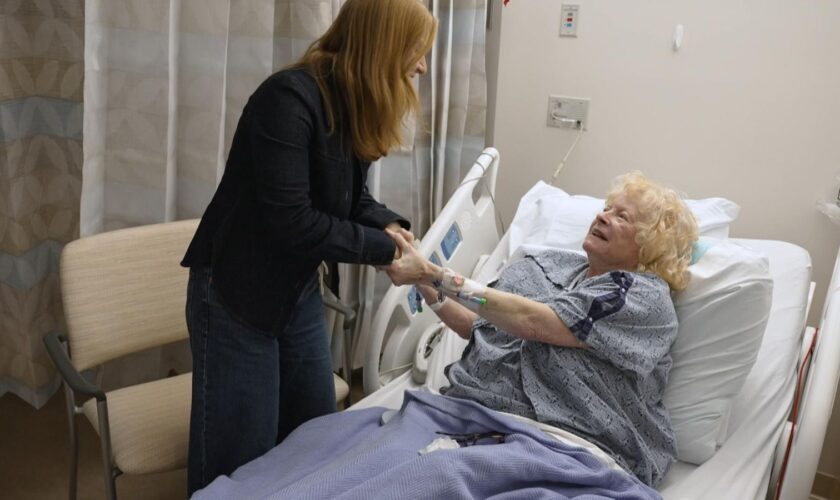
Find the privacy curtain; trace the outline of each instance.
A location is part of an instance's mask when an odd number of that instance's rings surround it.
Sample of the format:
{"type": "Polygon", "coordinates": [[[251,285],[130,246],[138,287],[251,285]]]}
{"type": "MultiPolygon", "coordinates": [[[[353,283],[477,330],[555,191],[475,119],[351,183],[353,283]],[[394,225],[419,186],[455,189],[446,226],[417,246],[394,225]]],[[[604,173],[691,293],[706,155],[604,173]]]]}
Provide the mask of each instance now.
{"type": "Polygon", "coordinates": [[[81,226],[82,235],[129,226],[200,217],[221,178],[234,130],[248,97],[268,75],[298,58],[310,43],[322,33],[338,12],[340,1],[325,0],[88,0],[86,5],[85,138],[81,226]]]}
{"type": "Polygon", "coordinates": [[[63,325],[58,276],[58,258],[64,245],[78,236],[79,205],[82,171],[82,109],[84,18],[84,0],[1,0],[0,5],[0,395],[14,393],[37,408],[43,405],[58,386],[58,378],[41,340],[46,333],[63,330],[63,325]]]}

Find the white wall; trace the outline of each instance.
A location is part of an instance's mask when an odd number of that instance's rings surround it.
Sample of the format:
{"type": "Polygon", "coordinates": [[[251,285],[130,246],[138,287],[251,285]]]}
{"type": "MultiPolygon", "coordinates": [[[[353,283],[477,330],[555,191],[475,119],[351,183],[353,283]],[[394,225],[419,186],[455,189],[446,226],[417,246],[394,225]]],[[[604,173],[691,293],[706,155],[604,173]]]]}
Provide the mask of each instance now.
{"type": "MultiPolygon", "coordinates": [[[[490,142],[501,151],[502,164],[497,195],[506,222],[512,218],[518,198],[539,179],[548,179],[576,133],[545,126],[548,95],[555,94],[591,98],[590,125],[559,178],[559,186],[572,193],[603,195],[612,177],[635,168],[694,197],[724,196],[742,205],[742,212],[731,228],[734,236],[787,240],[808,249],[812,257],[817,291],[809,323],[817,322],[840,239],[840,228],[814,209],[816,200],[835,198],[840,170],[840,28],[840,2],[814,0],[794,3],[777,0],[635,1],[571,0],[581,5],[578,38],[558,38],[561,2],[556,0],[513,0],[502,10],[496,103],[487,112],[495,115],[490,142]],[[685,43],[678,53],[671,49],[673,27],[679,22],[685,25],[685,43]]],[[[840,448],[827,445],[819,469],[840,477],[840,448]]],[[[840,417],[836,411],[827,442],[840,440],[840,417]]]]}

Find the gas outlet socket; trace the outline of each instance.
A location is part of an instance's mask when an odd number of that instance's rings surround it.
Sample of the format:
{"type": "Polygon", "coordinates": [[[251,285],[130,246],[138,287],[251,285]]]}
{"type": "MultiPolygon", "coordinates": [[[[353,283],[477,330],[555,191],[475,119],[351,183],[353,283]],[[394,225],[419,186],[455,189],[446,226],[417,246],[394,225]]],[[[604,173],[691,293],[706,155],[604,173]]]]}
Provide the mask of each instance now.
{"type": "Polygon", "coordinates": [[[577,4],[562,4],[561,9],[561,23],[559,35],[561,37],[577,37],[577,30],[579,22],[579,16],[580,6],[577,4]]]}
{"type": "Polygon", "coordinates": [[[582,98],[552,95],[549,97],[547,117],[547,125],[553,127],[588,130],[588,109],[591,99],[587,98],[582,98]]]}

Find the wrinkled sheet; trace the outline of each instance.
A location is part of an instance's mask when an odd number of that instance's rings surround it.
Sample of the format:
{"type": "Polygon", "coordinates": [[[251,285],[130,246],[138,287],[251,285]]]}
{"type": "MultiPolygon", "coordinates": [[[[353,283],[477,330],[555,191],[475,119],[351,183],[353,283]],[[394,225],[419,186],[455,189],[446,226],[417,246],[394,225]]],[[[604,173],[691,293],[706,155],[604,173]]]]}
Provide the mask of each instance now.
{"type": "Polygon", "coordinates": [[[333,414],[315,419],[301,426],[282,443],[261,457],[237,469],[230,477],[222,476],[194,495],[193,499],[380,499],[439,498],[454,499],[493,498],[516,499],[560,498],[660,499],[659,494],[626,472],[610,467],[582,448],[556,440],[530,425],[472,402],[421,391],[406,391],[401,410],[383,424],[383,408],[376,407],[333,414]],[[478,444],[420,454],[433,440],[443,437],[438,432],[453,434],[500,433],[506,435],[503,444],[491,439],[480,440],[478,444]]]}

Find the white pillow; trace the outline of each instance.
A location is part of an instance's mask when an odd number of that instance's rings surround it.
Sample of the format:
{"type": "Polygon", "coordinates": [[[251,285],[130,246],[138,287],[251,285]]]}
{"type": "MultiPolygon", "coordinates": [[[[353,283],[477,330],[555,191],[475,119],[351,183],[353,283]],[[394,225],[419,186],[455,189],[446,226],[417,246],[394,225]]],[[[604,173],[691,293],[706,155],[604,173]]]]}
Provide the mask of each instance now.
{"type": "MultiPolygon", "coordinates": [[[[510,229],[508,255],[524,244],[580,250],[588,229],[596,214],[604,208],[604,199],[578,195],[572,196],[560,189],[540,181],[522,197],[510,229]]],[[[727,238],[729,234],[729,224],[737,217],[740,207],[733,202],[723,198],[709,198],[698,200],[685,200],[697,219],[701,236],[727,238]]]]}
{"type": "Polygon", "coordinates": [[[757,355],[769,316],[772,296],[772,282],[766,257],[729,240],[701,238],[699,246],[703,253],[696,264],[690,265],[691,281],[686,289],[673,295],[679,323],[679,332],[671,350],[673,362],[664,396],[665,405],[669,409],[677,443],[679,460],[699,465],[711,457],[724,439],[733,399],[740,391],[757,355]]]}

